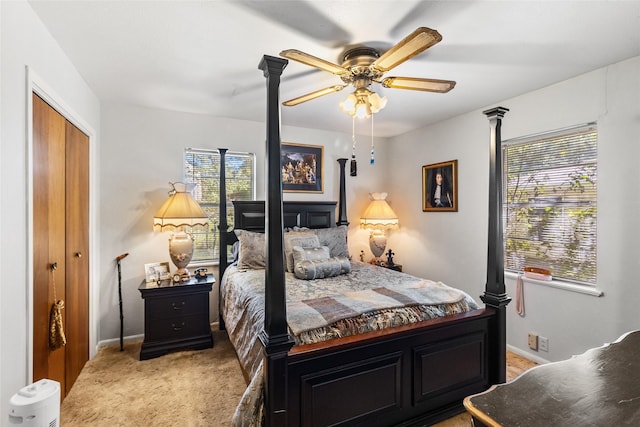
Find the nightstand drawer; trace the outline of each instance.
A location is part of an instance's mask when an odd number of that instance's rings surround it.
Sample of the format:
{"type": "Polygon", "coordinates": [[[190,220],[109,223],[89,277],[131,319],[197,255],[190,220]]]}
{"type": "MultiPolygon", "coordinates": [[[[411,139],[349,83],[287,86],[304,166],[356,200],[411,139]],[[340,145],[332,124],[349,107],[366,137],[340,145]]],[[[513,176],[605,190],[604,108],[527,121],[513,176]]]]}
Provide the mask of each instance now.
{"type": "Polygon", "coordinates": [[[153,321],[153,327],[145,331],[145,341],[153,342],[154,341],[166,341],[182,339],[200,335],[204,335],[211,334],[210,326],[207,319],[200,315],[190,315],[167,319],[157,319],[153,321]]]}
{"type": "Polygon", "coordinates": [[[149,319],[173,318],[183,316],[186,314],[191,314],[208,313],[209,307],[208,301],[209,293],[201,293],[199,294],[187,294],[156,298],[151,298],[147,300],[145,308],[148,312],[147,314],[149,319]]]}

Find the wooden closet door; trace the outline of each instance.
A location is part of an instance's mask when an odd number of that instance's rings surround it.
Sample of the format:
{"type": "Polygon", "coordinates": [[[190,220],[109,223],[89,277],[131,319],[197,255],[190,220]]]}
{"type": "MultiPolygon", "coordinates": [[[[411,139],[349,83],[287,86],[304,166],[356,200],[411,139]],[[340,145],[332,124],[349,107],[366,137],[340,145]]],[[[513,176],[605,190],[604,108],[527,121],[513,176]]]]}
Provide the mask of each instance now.
{"type": "Polygon", "coordinates": [[[33,380],[48,378],[61,382],[61,399],[66,396],[89,357],[89,138],[39,97],[33,94],[33,236],[34,281],[33,380]],[[63,321],[67,345],[52,352],[49,347],[49,320],[51,308],[55,299],[64,300],[63,321]],[[54,272],[50,267],[54,262],[58,266],[54,272]],[[54,300],[54,280],[56,295],[54,300]]]}
{"type": "MultiPolygon", "coordinates": [[[[54,298],[53,285],[55,281],[57,299],[66,299],[65,288],[66,273],[65,258],[65,169],[66,161],[65,157],[66,119],[35,94],[33,98],[33,260],[33,315],[34,319],[33,342],[33,377],[34,381],[44,378],[49,378],[60,382],[63,395],[65,388],[65,347],[53,351],[49,351],[49,317],[54,298]],[[50,266],[57,262],[57,269],[53,272],[50,266]]],[[[63,312],[63,319],[66,314],[66,308],[63,312]]]]}
{"type": "Polygon", "coordinates": [[[89,238],[88,232],[89,228],[89,137],[67,121],[66,126],[66,299],[66,332],[67,336],[66,357],[66,393],[68,393],[89,357],[89,238]]]}

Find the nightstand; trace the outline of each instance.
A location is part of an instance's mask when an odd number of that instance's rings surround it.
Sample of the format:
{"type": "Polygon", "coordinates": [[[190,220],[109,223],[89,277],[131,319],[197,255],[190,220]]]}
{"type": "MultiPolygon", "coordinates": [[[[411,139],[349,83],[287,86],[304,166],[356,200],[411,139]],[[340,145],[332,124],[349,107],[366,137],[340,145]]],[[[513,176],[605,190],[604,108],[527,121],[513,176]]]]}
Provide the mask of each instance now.
{"type": "Polygon", "coordinates": [[[393,270],[400,272],[402,272],[402,265],[398,264],[388,265],[388,263],[384,261],[374,262],[372,261],[371,263],[378,266],[393,270]]]}
{"type": "Polygon", "coordinates": [[[385,263],[383,266],[383,267],[400,272],[402,272],[402,265],[398,264],[388,265],[385,263]]]}
{"type": "Polygon", "coordinates": [[[190,349],[197,350],[213,347],[213,338],[209,321],[209,294],[215,281],[214,275],[207,275],[206,278],[198,279],[194,277],[185,282],[174,283],[170,280],[148,283],[144,282],[138,287],[145,304],[145,333],[140,354],[140,361],[160,356],[172,351],[190,349]]]}

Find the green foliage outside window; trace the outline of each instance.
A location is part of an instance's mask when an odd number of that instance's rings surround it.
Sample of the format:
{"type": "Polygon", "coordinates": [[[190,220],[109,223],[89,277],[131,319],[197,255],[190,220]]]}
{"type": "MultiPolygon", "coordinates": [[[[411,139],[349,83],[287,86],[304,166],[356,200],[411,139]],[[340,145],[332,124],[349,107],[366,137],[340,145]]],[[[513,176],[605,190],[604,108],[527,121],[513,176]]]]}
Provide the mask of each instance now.
{"type": "Polygon", "coordinates": [[[505,143],[503,158],[505,238],[505,268],[515,271],[522,271],[525,266],[536,266],[550,269],[554,278],[590,284],[596,283],[597,227],[597,132],[594,125],[561,133],[505,143]]]}
{"type": "MultiPolygon", "coordinates": [[[[217,150],[207,150],[186,148],[184,154],[184,172],[185,180],[196,183],[193,195],[210,218],[208,232],[194,232],[194,254],[191,262],[214,261],[219,260],[219,249],[218,245],[219,233],[218,227],[219,223],[220,156],[217,150]]],[[[251,153],[238,153],[228,151],[225,156],[226,170],[226,181],[228,201],[227,214],[227,224],[233,225],[233,208],[230,200],[253,200],[255,196],[255,155],[251,153]]]]}

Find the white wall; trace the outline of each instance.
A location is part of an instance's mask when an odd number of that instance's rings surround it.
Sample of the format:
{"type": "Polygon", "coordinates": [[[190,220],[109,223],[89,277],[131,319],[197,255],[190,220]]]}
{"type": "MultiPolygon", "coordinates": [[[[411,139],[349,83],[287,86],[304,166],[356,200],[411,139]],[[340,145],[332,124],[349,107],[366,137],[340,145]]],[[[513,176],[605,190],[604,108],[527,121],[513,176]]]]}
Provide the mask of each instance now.
{"type": "MultiPolygon", "coordinates": [[[[168,181],[182,181],[182,161],[184,147],[212,149],[223,148],[257,153],[257,199],[264,199],[264,160],[266,127],[263,123],[251,122],[193,114],[180,113],[107,103],[102,107],[101,184],[101,220],[100,299],[100,341],[119,337],[119,310],[118,305],[116,257],[124,253],[131,254],[122,261],[122,278],[125,337],[143,333],[143,302],[137,289],[144,277],[143,264],[151,262],[168,261],[168,234],[152,232],[152,217],[167,197],[168,181]]],[[[365,209],[369,192],[383,190],[388,165],[385,140],[376,140],[376,165],[369,166],[370,137],[362,137],[362,142],[358,143],[359,172],[357,177],[347,176],[347,192],[348,216],[351,221],[349,243],[352,254],[357,255],[363,248],[368,252],[367,234],[358,229],[359,213],[365,209]]],[[[282,141],[324,146],[324,194],[285,193],[284,200],[338,200],[338,158],[351,156],[351,134],[321,131],[283,126],[281,134],[282,141]]],[[[211,321],[218,321],[216,292],[211,293],[211,321]]]]}
{"type": "MultiPolygon", "coordinates": [[[[527,332],[534,332],[549,338],[549,352],[531,353],[545,360],[560,360],[618,338],[623,332],[638,328],[637,309],[640,299],[635,270],[640,258],[640,175],[636,172],[640,152],[640,56],[518,97],[498,102],[485,108],[501,105],[510,109],[502,122],[502,140],[595,121],[598,125],[598,287],[605,292],[603,297],[595,297],[529,283],[525,284],[525,318],[515,314],[513,302],[508,308],[507,343],[527,353],[527,332]]],[[[402,226],[390,239],[399,263],[403,263],[407,272],[440,280],[466,290],[475,297],[482,293],[486,279],[486,259],[489,123],[481,109],[398,137],[391,141],[391,170],[407,170],[411,173],[391,173],[391,191],[411,195],[400,200],[396,207],[402,226]],[[454,159],[459,160],[459,211],[455,213],[421,212],[421,166],[454,159]]],[[[511,297],[515,295],[514,279],[506,279],[507,290],[511,297]]]]}
{"type": "MultiPolygon", "coordinates": [[[[28,210],[31,203],[28,196],[27,151],[27,89],[26,66],[30,67],[49,87],[54,89],[57,99],[79,115],[80,119],[99,134],[100,128],[100,109],[99,102],[29,6],[25,1],[2,2],[0,6],[1,79],[0,134],[1,145],[0,158],[0,199],[2,203],[0,209],[0,272],[12,274],[3,281],[0,290],[0,382],[1,421],[8,419],[8,399],[20,388],[26,385],[31,375],[31,368],[28,364],[28,343],[30,332],[28,328],[28,292],[31,286],[28,282],[28,210]]],[[[95,211],[91,219],[96,222],[95,211]]]]}

